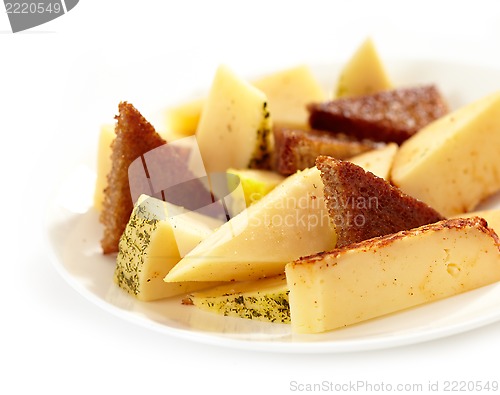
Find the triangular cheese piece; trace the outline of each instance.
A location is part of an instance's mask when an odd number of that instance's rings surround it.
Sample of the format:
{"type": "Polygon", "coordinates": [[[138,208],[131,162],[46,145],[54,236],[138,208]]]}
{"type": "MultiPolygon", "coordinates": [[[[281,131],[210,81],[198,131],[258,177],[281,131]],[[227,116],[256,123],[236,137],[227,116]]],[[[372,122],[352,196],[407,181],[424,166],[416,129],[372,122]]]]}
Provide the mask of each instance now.
{"type": "Polygon", "coordinates": [[[360,46],[352,56],[341,72],[336,89],[336,97],[341,97],[356,96],[370,94],[392,88],[392,84],[389,78],[372,39],[368,37],[360,46]]]}
{"type": "Polygon", "coordinates": [[[391,181],[405,192],[425,202],[440,211],[443,215],[452,216],[473,210],[483,200],[500,190],[500,163],[498,159],[500,155],[500,90],[461,107],[429,125],[402,145],[395,158],[391,173],[391,181]]]}
{"type": "Polygon", "coordinates": [[[444,218],[432,208],[420,201],[410,196],[406,195],[386,181],[350,162],[338,160],[328,156],[319,156],[316,162],[323,181],[325,197],[329,213],[335,225],[338,238],[336,247],[341,247],[375,237],[389,234],[436,222],[444,218]]]}
{"type": "Polygon", "coordinates": [[[370,171],[377,176],[388,181],[390,180],[390,173],[394,159],[398,149],[398,145],[395,143],[390,143],[381,148],[372,150],[358,155],[349,159],[349,161],[361,167],[366,171],[370,171]]]}
{"type": "Polygon", "coordinates": [[[325,93],[309,67],[305,65],[300,65],[295,67],[273,73],[265,76],[253,82],[253,85],[264,93],[268,100],[269,106],[269,110],[272,116],[274,124],[285,125],[301,128],[307,126],[308,114],[306,109],[306,105],[311,102],[320,101],[325,100],[325,93]]]}
{"type": "Polygon", "coordinates": [[[336,244],[335,228],[329,217],[325,203],[320,172],[315,167],[297,173],[287,178],[269,193],[221,226],[186,255],[166,276],[165,281],[169,282],[192,281],[245,281],[283,274],[286,263],[303,256],[322,251],[328,251],[334,248],[336,244]]]}
{"type": "Polygon", "coordinates": [[[207,173],[224,172],[229,168],[265,168],[269,167],[270,154],[272,146],[271,133],[272,124],[266,95],[248,82],[238,76],[227,66],[222,65],[218,68],[212,83],[211,89],[202,111],[196,132],[196,137],[207,173]]]}

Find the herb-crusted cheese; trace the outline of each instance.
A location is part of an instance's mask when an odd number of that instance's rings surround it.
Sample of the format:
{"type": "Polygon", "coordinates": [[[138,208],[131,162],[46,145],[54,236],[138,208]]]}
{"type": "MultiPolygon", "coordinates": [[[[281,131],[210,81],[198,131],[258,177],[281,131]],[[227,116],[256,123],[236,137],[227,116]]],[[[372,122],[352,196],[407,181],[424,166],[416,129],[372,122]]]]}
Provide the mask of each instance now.
{"type": "Polygon", "coordinates": [[[288,299],[288,290],[285,276],[281,275],[276,277],[260,280],[227,284],[223,285],[204,291],[197,292],[189,295],[184,301],[184,304],[192,304],[203,310],[220,314],[226,316],[238,317],[262,321],[277,323],[290,323],[290,313],[288,299]]]}
{"type": "Polygon", "coordinates": [[[256,135],[256,140],[254,144],[254,151],[248,163],[247,167],[252,169],[263,169],[270,168],[271,153],[273,149],[273,142],[271,138],[271,129],[270,114],[267,102],[263,102],[262,107],[262,118],[260,126],[257,130],[256,135]]]}
{"type": "Polygon", "coordinates": [[[217,284],[218,283],[204,282],[165,283],[163,279],[170,270],[181,258],[178,244],[182,242],[182,250],[188,250],[194,248],[200,241],[212,233],[211,227],[202,221],[199,214],[191,213],[185,213],[185,215],[169,215],[168,210],[169,205],[162,201],[142,194],[134,208],[126,228],[120,240],[114,277],[116,284],[140,300],[149,301],[178,295],[217,284]]]}

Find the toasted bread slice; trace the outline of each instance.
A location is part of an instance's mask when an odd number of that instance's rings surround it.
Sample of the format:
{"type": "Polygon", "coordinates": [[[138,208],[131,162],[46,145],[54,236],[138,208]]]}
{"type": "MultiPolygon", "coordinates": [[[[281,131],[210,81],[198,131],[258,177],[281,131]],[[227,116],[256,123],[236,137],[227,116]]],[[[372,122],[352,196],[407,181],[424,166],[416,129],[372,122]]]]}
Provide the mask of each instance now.
{"type": "Polygon", "coordinates": [[[423,127],[444,115],[448,112],[448,106],[438,90],[434,85],[395,89],[359,97],[343,98],[323,103],[313,103],[308,105],[310,126],[315,129],[326,130],[345,133],[361,139],[369,139],[377,141],[402,143],[423,127]]]}
{"type": "Polygon", "coordinates": [[[331,156],[340,159],[347,159],[357,155],[371,150],[381,145],[368,140],[359,140],[341,133],[333,133],[325,131],[313,130],[303,130],[294,128],[278,127],[274,127],[274,134],[275,143],[274,154],[274,162],[275,170],[279,173],[286,176],[293,174],[299,170],[303,170],[314,166],[316,158],[321,155],[331,156]]]}
{"type": "Polygon", "coordinates": [[[335,224],[338,238],[336,247],[342,247],[371,238],[417,227],[445,219],[438,212],[424,203],[412,197],[405,194],[385,180],[374,175],[351,162],[338,160],[327,156],[321,156],[316,159],[316,164],[321,173],[321,177],[324,184],[324,192],[329,214],[335,224]]]}
{"type": "Polygon", "coordinates": [[[115,118],[117,122],[115,128],[116,137],[111,145],[112,153],[112,165],[111,170],[107,177],[107,186],[104,191],[104,200],[100,220],[104,227],[104,233],[101,243],[104,254],[117,252],[119,240],[126,226],[133,208],[133,202],[131,196],[128,174],[129,165],[137,158],[149,151],[166,143],[155,130],[153,126],[144,118],[134,106],[126,102],[120,102],[119,107],[119,113],[115,118]]]}

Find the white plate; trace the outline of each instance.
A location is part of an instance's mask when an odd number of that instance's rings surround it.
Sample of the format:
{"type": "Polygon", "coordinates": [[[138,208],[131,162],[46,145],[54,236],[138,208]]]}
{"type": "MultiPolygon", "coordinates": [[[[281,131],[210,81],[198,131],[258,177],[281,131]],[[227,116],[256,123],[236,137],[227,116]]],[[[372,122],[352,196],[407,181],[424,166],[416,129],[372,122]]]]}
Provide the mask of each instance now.
{"type": "MultiPolygon", "coordinates": [[[[434,339],[470,330],[500,320],[500,283],[451,298],[342,329],[316,335],[292,335],[289,325],[264,323],[235,318],[223,317],[200,311],[194,307],[181,305],[180,298],[147,303],[137,301],[113,284],[114,258],[101,255],[99,242],[102,231],[97,212],[91,206],[95,175],[94,170],[95,153],[90,151],[64,181],[53,197],[47,213],[47,233],[55,264],[65,280],[92,302],[120,317],[159,332],[200,342],[225,346],[269,351],[318,353],[355,351],[391,347],[434,339]]],[[[453,108],[460,106],[500,88],[500,70],[486,69],[479,66],[422,61],[389,62],[389,71],[396,85],[409,85],[417,83],[436,83],[453,108]]],[[[332,87],[337,76],[338,65],[324,65],[312,68],[325,86],[332,87]]],[[[500,198],[496,196],[482,207],[499,207],[500,198]]]]}

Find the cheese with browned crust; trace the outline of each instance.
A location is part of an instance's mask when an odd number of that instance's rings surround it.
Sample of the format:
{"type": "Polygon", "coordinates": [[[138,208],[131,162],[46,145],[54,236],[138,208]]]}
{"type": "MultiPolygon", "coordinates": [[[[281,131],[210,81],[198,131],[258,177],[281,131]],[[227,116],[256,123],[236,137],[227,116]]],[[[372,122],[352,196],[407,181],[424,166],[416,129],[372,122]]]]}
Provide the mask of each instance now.
{"type": "Polygon", "coordinates": [[[290,290],[289,299],[292,327],[295,332],[306,333],[316,333],[335,329],[461,293],[496,282],[500,280],[500,261],[499,238],[487,225],[485,220],[477,217],[468,219],[451,219],[418,228],[364,241],[350,246],[296,260],[286,266],[287,283],[290,290]]]}

